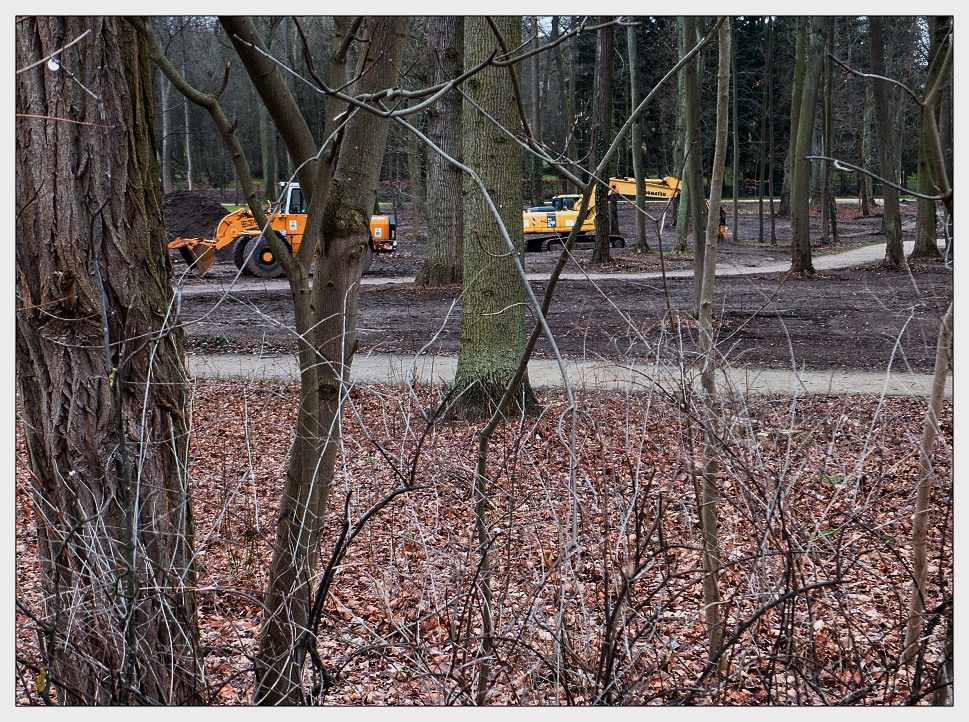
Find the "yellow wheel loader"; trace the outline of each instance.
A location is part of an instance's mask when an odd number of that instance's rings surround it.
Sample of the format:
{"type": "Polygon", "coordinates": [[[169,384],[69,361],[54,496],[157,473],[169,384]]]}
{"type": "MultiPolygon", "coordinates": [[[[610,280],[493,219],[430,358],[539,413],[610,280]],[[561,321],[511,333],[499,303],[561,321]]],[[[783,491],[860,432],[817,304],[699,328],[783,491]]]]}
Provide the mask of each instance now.
{"type": "MultiPolygon", "coordinates": [[[[244,273],[262,278],[275,278],[283,275],[282,269],[251,212],[244,208],[227,215],[217,224],[213,239],[177,238],[169,243],[169,248],[180,252],[187,262],[200,276],[204,276],[211,268],[215,260],[215,252],[231,244],[234,264],[244,273]]],[[[298,250],[306,223],[306,202],[298,183],[284,184],[282,184],[282,201],[277,212],[269,215],[271,227],[279,234],[294,255],[298,250]]],[[[369,250],[373,253],[392,253],[397,249],[396,232],[396,213],[392,203],[377,202],[370,220],[369,250]]],[[[369,254],[365,265],[369,266],[369,254]]]]}

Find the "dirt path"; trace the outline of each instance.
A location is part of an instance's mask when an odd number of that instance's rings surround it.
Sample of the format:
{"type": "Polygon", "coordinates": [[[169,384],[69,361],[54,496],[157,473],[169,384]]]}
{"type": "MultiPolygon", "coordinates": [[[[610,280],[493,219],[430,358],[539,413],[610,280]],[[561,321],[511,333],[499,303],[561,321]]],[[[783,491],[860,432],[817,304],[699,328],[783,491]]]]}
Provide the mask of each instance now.
{"type": "MultiPolygon", "coordinates": [[[[717,382],[721,392],[775,396],[786,396],[861,394],[879,396],[930,396],[932,375],[907,372],[869,372],[849,370],[809,371],[740,367],[719,370],[717,382]]],[[[575,391],[621,391],[636,393],[653,390],[657,386],[675,395],[681,380],[679,367],[651,364],[622,364],[604,360],[566,361],[561,365],[553,359],[534,359],[529,364],[529,378],[533,387],[539,389],[562,389],[564,377],[575,391]]],[[[378,354],[367,353],[354,357],[352,376],[355,384],[409,385],[448,384],[454,380],[457,359],[453,356],[378,354]]],[[[189,374],[197,378],[293,382],[299,379],[296,358],[291,355],[262,356],[255,354],[208,354],[189,356],[189,374]]],[[[695,385],[698,370],[687,370],[688,377],[695,385]]],[[[952,397],[952,376],[947,381],[946,395],[952,397]]]]}

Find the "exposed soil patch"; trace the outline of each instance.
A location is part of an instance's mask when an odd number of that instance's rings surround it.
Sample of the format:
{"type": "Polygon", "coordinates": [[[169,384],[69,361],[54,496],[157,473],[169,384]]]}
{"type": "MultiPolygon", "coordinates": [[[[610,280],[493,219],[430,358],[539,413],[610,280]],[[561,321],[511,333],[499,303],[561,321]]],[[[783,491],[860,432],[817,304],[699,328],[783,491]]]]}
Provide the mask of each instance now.
{"type": "MultiPolygon", "coordinates": [[[[952,269],[940,263],[914,264],[909,270],[893,271],[879,265],[820,273],[809,279],[776,273],[718,278],[715,311],[721,352],[729,363],[776,367],[883,369],[889,362],[895,370],[932,371],[938,325],[952,295],[952,269]]],[[[693,279],[673,277],[665,279],[562,280],[548,318],[561,352],[568,357],[648,360],[656,355],[694,350],[695,327],[688,316],[693,306],[693,279]]],[[[360,296],[360,351],[456,354],[460,332],[460,287],[422,290],[404,282],[365,286],[360,296]]],[[[289,352],[294,348],[291,304],[286,288],[278,290],[236,291],[213,310],[214,296],[186,296],[182,303],[190,350],[205,352],[289,352]]],[[[692,252],[660,255],[656,249],[669,250],[675,244],[675,229],[665,228],[662,240],[651,225],[649,241],[654,253],[640,254],[634,250],[634,218],[630,208],[621,208],[620,227],[627,239],[627,247],[613,250],[612,264],[592,266],[590,248],[579,249],[567,272],[628,273],[692,269],[692,252]]],[[[753,202],[740,217],[739,240],[719,244],[717,259],[743,265],[786,263],[790,260],[790,225],[786,219],[775,219],[776,245],[770,243],[770,218],[764,218],[764,243],[759,243],[761,223],[753,202]]],[[[408,210],[398,214],[398,253],[376,257],[367,275],[368,280],[411,278],[421,269],[426,253],[426,240],[415,236],[408,210]]],[[[839,244],[815,246],[814,253],[841,252],[862,244],[882,242],[880,216],[862,217],[854,205],[844,203],[838,224],[839,244]]],[[[223,288],[237,273],[230,259],[220,258],[206,279],[184,277],[184,285],[223,288]]],[[[525,254],[527,272],[551,271],[558,254],[544,252],[525,254]]],[[[910,239],[914,225],[915,204],[903,206],[903,228],[910,239]]],[[[210,235],[218,219],[205,218],[209,228],[179,229],[180,235],[210,235]]],[[[184,272],[184,262],[173,254],[176,276],[184,272]]],[[[540,356],[552,353],[544,339],[535,352],[540,356]]],[[[544,282],[533,283],[539,297],[545,290],[544,282]]],[[[193,215],[179,209],[179,218],[193,215]]]]}

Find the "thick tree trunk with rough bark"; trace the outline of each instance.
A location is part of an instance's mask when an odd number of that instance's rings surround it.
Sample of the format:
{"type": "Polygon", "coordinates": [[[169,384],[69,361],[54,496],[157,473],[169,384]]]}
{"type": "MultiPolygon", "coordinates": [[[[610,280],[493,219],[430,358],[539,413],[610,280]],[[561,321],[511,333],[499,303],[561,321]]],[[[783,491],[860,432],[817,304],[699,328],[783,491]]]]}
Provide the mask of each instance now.
{"type": "MultiPolygon", "coordinates": [[[[460,345],[455,385],[459,392],[454,411],[468,417],[488,416],[503,394],[505,387],[513,378],[524,348],[524,287],[505,239],[492,210],[477,183],[467,176],[464,181],[464,287],[460,345]]],[[[511,90],[510,68],[487,68],[467,81],[465,90],[471,102],[465,101],[463,112],[463,135],[464,163],[477,171],[520,258],[523,251],[521,188],[522,165],[521,150],[485,113],[510,131],[520,128],[521,124],[516,105],[509,101],[511,90]]],[[[466,17],[465,22],[465,67],[473,67],[483,61],[495,48],[495,35],[484,18],[466,17]]],[[[520,43],[521,29],[518,17],[495,19],[504,37],[506,47],[517,48],[520,43]]],[[[526,377],[516,397],[518,407],[530,408],[535,401],[526,377]]]]}
{"type": "MultiPolygon", "coordinates": [[[[428,249],[426,261],[416,280],[418,285],[439,286],[461,282],[463,265],[463,229],[462,174],[460,170],[433,151],[428,153],[427,172],[428,249]]],[[[433,16],[428,19],[428,63],[429,83],[433,86],[460,75],[463,69],[463,18],[452,16],[433,16]]],[[[453,158],[460,161],[462,157],[461,112],[461,95],[452,91],[436,102],[428,111],[428,138],[438,147],[453,158]]]]}
{"type": "Polygon", "coordinates": [[[152,94],[148,58],[134,30],[121,18],[25,18],[17,24],[16,141],[17,384],[30,466],[42,579],[46,594],[44,659],[61,704],[190,704],[198,702],[203,679],[197,627],[191,493],[185,472],[187,439],[183,342],[175,321],[152,123],[152,94]],[[50,64],[46,59],[79,38],[50,64]]]}

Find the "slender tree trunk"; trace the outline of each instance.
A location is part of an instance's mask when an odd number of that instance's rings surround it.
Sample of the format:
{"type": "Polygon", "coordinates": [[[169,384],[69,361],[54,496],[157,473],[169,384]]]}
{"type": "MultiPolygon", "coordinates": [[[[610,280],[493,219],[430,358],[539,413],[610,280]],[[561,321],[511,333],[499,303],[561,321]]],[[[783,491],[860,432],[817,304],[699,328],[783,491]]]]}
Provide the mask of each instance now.
{"type": "Polygon", "coordinates": [[[425,229],[427,225],[427,209],[425,198],[426,179],[424,177],[425,154],[426,148],[422,142],[415,136],[409,133],[407,143],[408,187],[410,192],[412,213],[412,232],[415,239],[426,239],[425,229]]]}
{"type": "MultiPolygon", "coordinates": [[[[595,106],[596,120],[593,135],[593,147],[590,167],[594,167],[604,155],[612,140],[612,71],[614,35],[611,16],[600,16],[599,23],[603,25],[597,32],[596,66],[595,75],[595,106]]],[[[608,172],[604,170],[603,177],[598,179],[595,197],[595,241],[591,261],[594,264],[611,262],[611,250],[612,218],[610,210],[610,196],[608,182],[608,172]]]]}
{"type": "MultiPolygon", "coordinates": [[[[703,184],[702,145],[701,137],[700,88],[698,68],[699,56],[696,61],[686,66],[685,105],[688,159],[687,163],[686,184],[688,188],[688,199],[692,221],[694,245],[694,316],[698,315],[701,298],[705,256],[705,246],[704,233],[709,213],[718,216],[718,209],[708,209],[705,200],[703,184]]],[[[684,24],[685,47],[688,51],[697,44],[696,18],[686,17],[684,24]]]]}
{"type": "MultiPolygon", "coordinates": [[[[438,286],[461,282],[463,263],[463,228],[462,175],[460,170],[446,161],[436,152],[429,152],[427,162],[427,194],[428,246],[427,259],[416,280],[417,285],[438,286]]],[[[433,16],[428,18],[428,64],[429,84],[435,85],[460,75],[463,69],[463,18],[456,16],[433,16]]],[[[448,155],[460,161],[462,157],[461,110],[461,96],[453,91],[437,101],[428,111],[428,138],[448,155]]]]}
{"type": "MultiPolygon", "coordinates": [[[[823,143],[822,155],[830,157],[833,153],[834,120],[833,115],[833,86],[834,78],[832,57],[835,52],[835,17],[828,17],[827,24],[826,56],[824,66],[824,90],[822,107],[823,127],[822,133],[823,143]]],[[[820,161],[821,187],[820,193],[821,203],[821,245],[827,245],[838,242],[837,233],[837,210],[833,185],[833,169],[831,161],[820,161]]]]}
{"type": "MultiPolygon", "coordinates": [[[[469,176],[464,179],[464,287],[460,345],[455,384],[460,393],[454,412],[469,417],[488,416],[514,375],[524,347],[524,289],[501,229],[479,187],[469,176]]],[[[516,105],[509,102],[512,68],[488,68],[468,80],[465,93],[474,101],[464,103],[462,124],[464,163],[478,172],[518,253],[523,254],[524,243],[521,218],[521,190],[522,162],[521,151],[483,112],[508,129],[520,129],[521,124],[516,105]]],[[[494,33],[483,17],[465,17],[465,67],[473,67],[484,60],[495,48],[494,33]]],[[[507,47],[514,48],[520,44],[521,32],[518,17],[496,19],[502,30],[507,47]]],[[[534,407],[535,401],[526,377],[517,396],[517,409],[534,407]]]]}
{"type": "Polygon", "coordinates": [[[765,30],[765,62],[762,86],[761,114],[758,167],[758,243],[763,245],[765,238],[764,193],[766,181],[767,143],[768,114],[770,109],[769,102],[769,93],[771,70],[770,18],[764,18],[760,21],[765,30]]]}
{"type": "MultiPolygon", "coordinates": [[[[721,599],[719,585],[720,555],[717,514],[718,492],[717,480],[719,427],[721,423],[715,383],[716,364],[712,322],[717,248],[719,232],[719,218],[710,212],[705,233],[706,253],[698,320],[698,352],[702,360],[701,382],[704,398],[704,459],[700,495],[698,501],[703,553],[702,557],[704,573],[703,599],[708,638],[708,652],[711,660],[720,653],[724,638],[724,626],[720,609],[721,599]]],[[[710,207],[720,207],[727,144],[732,33],[729,21],[719,30],[719,59],[718,68],[716,141],[710,188],[710,207]]]]}
{"type": "MultiPolygon", "coordinates": [[[[860,141],[860,152],[863,166],[870,169],[873,165],[875,156],[872,139],[873,133],[874,104],[871,84],[866,84],[863,117],[860,141]]],[[[859,195],[862,217],[871,216],[872,208],[876,206],[873,193],[873,184],[871,176],[866,173],[859,177],[859,195]]]]}
{"type": "MultiPolygon", "coordinates": [[[[540,65],[538,29],[538,16],[531,16],[531,33],[532,37],[529,43],[530,50],[535,53],[529,60],[529,67],[531,98],[529,123],[536,142],[542,143],[541,120],[540,65]]],[[[529,154],[532,205],[541,205],[543,198],[542,178],[543,174],[543,164],[540,158],[533,154],[529,154]]]]}
{"type": "Polygon", "coordinates": [[[171,113],[170,107],[172,84],[166,77],[160,74],[159,79],[162,90],[161,94],[162,104],[161,114],[162,120],[162,151],[161,155],[162,167],[162,192],[166,194],[172,192],[175,188],[174,176],[172,164],[171,113]]]}
{"type": "MultiPolygon", "coordinates": [[[[190,115],[190,105],[186,100],[183,104],[184,112],[184,143],[186,175],[186,181],[188,190],[193,190],[193,178],[192,141],[191,137],[192,133],[192,129],[190,115]]],[[[182,76],[186,78],[186,57],[185,42],[183,37],[182,49],[182,76]]]]}
{"type": "Polygon", "coordinates": [[[117,17],[27,17],[16,24],[16,62],[24,70],[16,77],[16,148],[17,384],[30,470],[45,609],[41,610],[44,662],[62,705],[182,705],[199,703],[204,681],[196,608],[191,488],[186,473],[187,434],[183,338],[172,312],[173,295],[158,176],[148,56],[130,24],[117,17]],[[46,60],[57,54],[57,66],[46,60]]]}
{"type": "MultiPolygon", "coordinates": [[[[562,45],[556,45],[553,51],[559,98],[559,107],[564,126],[564,150],[567,157],[573,159],[577,157],[575,142],[573,105],[571,99],[570,88],[572,84],[571,75],[567,80],[562,57],[562,45]]],[[[561,19],[557,16],[552,16],[551,23],[550,42],[554,44],[559,37],[559,24],[561,19]]],[[[566,191],[571,193],[575,191],[574,185],[568,182],[566,191]]]]}
{"type": "MultiPolygon", "coordinates": [[[[891,184],[896,180],[894,143],[890,119],[891,115],[886,85],[883,81],[874,80],[872,84],[874,104],[876,146],[878,151],[879,169],[882,179],[883,215],[883,229],[886,239],[886,250],[885,263],[892,267],[900,267],[904,262],[898,190],[891,184]]],[[[884,76],[886,72],[882,32],[883,22],[881,17],[871,15],[869,19],[870,39],[871,69],[873,74],[884,76]]]]}
{"type": "MultiPolygon", "coordinates": [[[[651,251],[647,238],[646,216],[644,210],[646,197],[644,180],[642,126],[640,120],[633,124],[631,131],[631,149],[636,189],[636,250],[641,253],[647,253],[651,251]]],[[[638,27],[634,25],[628,25],[626,30],[627,36],[627,46],[630,81],[630,104],[633,109],[637,108],[642,100],[639,85],[639,56],[637,38],[638,27]]]]}
{"type": "Polygon", "coordinates": [[[811,162],[808,158],[811,152],[820,83],[824,58],[824,37],[817,19],[813,19],[806,46],[803,81],[803,90],[799,106],[800,114],[797,124],[797,135],[792,162],[792,180],[790,201],[792,234],[792,272],[810,274],[814,272],[811,251],[810,220],[810,200],[811,162]]]}
{"type": "Polygon", "coordinates": [[[768,67],[772,69],[767,74],[768,130],[768,188],[770,212],[770,224],[771,228],[770,243],[773,247],[777,245],[774,178],[775,164],[774,127],[773,123],[774,115],[774,95],[773,70],[773,18],[768,18],[767,45],[768,67]]]}
{"type": "MultiPolygon", "coordinates": [[[[681,189],[676,208],[676,236],[675,251],[679,253],[686,253],[691,215],[691,206],[689,176],[689,162],[693,155],[690,151],[691,144],[688,126],[686,105],[687,87],[686,77],[689,71],[689,67],[679,73],[677,77],[676,116],[676,129],[677,145],[676,162],[682,176],[681,189]]],[[[687,26],[695,22],[691,17],[678,16],[677,20],[678,30],[678,57],[683,57],[693,45],[695,34],[687,26]]]]}
{"type": "Polygon", "coordinates": [[[922,628],[922,615],[925,608],[927,565],[927,534],[930,498],[935,476],[932,463],[934,443],[939,432],[939,419],[950,365],[953,324],[953,306],[951,302],[941,324],[938,339],[931,396],[923,425],[921,444],[919,450],[918,477],[916,488],[916,501],[913,521],[912,564],[913,585],[910,600],[903,654],[903,659],[907,663],[914,661],[922,628]]]}
{"type": "Polygon", "coordinates": [[[739,109],[737,86],[737,71],[736,46],[732,45],[731,61],[733,82],[732,105],[733,150],[732,155],[732,178],[733,214],[732,235],[734,243],[739,241],[739,190],[740,182],[739,159],[739,109]]]}

